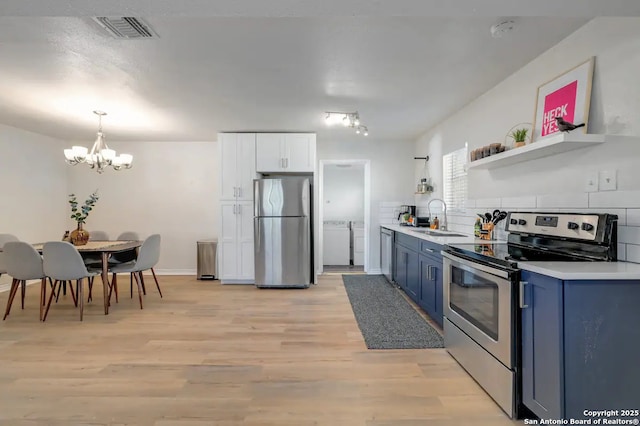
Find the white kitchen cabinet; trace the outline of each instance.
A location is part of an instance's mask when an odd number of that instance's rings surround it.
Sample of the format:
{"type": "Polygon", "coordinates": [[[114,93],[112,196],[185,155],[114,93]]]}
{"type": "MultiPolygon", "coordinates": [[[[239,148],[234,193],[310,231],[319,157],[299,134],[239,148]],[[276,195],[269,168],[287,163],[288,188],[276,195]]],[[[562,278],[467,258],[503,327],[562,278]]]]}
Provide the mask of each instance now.
{"type": "Polygon", "coordinates": [[[254,252],[253,219],[253,201],[221,201],[220,231],[218,242],[219,276],[222,283],[254,283],[254,252]]]}
{"type": "Polygon", "coordinates": [[[218,138],[220,146],[221,172],[220,177],[220,200],[252,200],[253,196],[253,181],[256,177],[255,163],[256,153],[256,133],[221,133],[218,138]]]}
{"type": "Polygon", "coordinates": [[[311,133],[259,133],[256,137],[256,172],[315,172],[316,135],[311,133]]]}
{"type": "Polygon", "coordinates": [[[220,133],[218,137],[220,152],[220,223],[218,243],[218,274],[222,283],[245,283],[250,284],[254,282],[253,210],[253,181],[257,176],[255,169],[256,160],[255,145],[256,133],[220,133]]]}

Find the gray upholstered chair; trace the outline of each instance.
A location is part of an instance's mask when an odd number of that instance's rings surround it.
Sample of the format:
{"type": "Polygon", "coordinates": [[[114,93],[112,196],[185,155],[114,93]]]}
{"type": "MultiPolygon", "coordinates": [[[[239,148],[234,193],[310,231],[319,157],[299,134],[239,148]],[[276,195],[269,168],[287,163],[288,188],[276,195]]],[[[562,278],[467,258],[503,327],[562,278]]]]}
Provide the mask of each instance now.
{"type": "MultiPolygon", "coordinates": [[[[139,250],[137,259],[131,262],[114,265],[111,268],[111,272],[113,273],[112,280],[111,290],[117,292],[117,273],[128,273],[135,278],[137,285],[141,310],[143,308],[142,299],[142,286],[143,280],[142,275],[142,271],[151,270],[158,290],[161,297],[163,296],[156,276],[153,268],[159,260],[161,237],[159,234],[153,234],[145,240],[139,250]]],[[[132,294],[132,281],[131,283],[131,296],[132,294]]]]}
{"type": "MultiPolygon", "coordinates": [[[[136,248],[124,251],[113,253],[109,259],[109,265],[115,265],[135,261],[138,254],[138,249],[136,248]]],[[[139,233],[128,231],[120,234],[117,238],[118,241],[140,241],[139,233]]],[[[118,293],[117,282],[116,286],[112,287],[115,293],[115,298],[117,304],[118,302],[118,293]]],[[[130,278],[130,282],[131,298],[133,293],[133,276],[131,273],[130,278]]],[[[143,294],[146,295],[146,289],[144,285],[144,281],[142,281],[143,294]]]]}
{"type": "MultiPolygon", "coordinates": [[[[102,259],[100,254],[88,253],[80,253],[86,265],[92,267],[101,267],[102,263],[102,259]]],[[[108,241],[109,237],[107,233],[103,231],[90,231],[90,241],[108,241]]]]}
{"type": "Polygon", "coordinates": [[[43,249],[43,261],[44,273],[55,281],[53,291],[47,303],[42,320],[45,321],[55,292],[56,285],[62,285],[62,282],[76,280],[77,290],[77,302],[80,306],[80,319],[82,322],[83,316],[84,303],[83,292],[83,280],[100,274],[99,270],[88,270],[78,250],[71,244],[67,242],[57,241],[45,243],[43,249]]]}
{"type": "Polygon", "coordinates": [[[3,248],[7,270],[7,274],[13,278],[6,309],[3,321],[9,315],[13,301],[20,286],[21,290],[21,300],[22,310],[24,308],[26,280],[41,279],[40,310],[40,318],[42,321],[44,301],[46,297],[46,278],[43,268],[43,260],[40,254],[29,243],[17,241],[6,242],[3,248]]]}
{"type": "MultiPolygon", "coordinates": [[[[0,234],[0,247],[1,249],[4,245],[4,244],[8,242],[19,241],[19,239],[13,235],[11,234],[0,234]]],[[[7,273],[5,264],[4,260],[4,256],[3,252],[0,252],[0,276],[7,273]]]]}

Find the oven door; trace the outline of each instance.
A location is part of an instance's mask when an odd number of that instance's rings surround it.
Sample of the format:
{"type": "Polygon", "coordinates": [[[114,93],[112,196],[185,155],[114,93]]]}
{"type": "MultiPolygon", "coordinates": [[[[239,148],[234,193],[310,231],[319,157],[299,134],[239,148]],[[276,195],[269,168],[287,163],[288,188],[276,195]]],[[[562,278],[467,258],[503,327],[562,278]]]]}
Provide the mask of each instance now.
{"type": "Polygon", "coordinates": [[[494,268],[458,257],[449,253],[443,252],[444,304],[444,316],[496,358],[509,369],[513,369],[514,362],[513,339],[513,323],[514,319],[512,291],[512,286],[508,271],[494,268]]]}

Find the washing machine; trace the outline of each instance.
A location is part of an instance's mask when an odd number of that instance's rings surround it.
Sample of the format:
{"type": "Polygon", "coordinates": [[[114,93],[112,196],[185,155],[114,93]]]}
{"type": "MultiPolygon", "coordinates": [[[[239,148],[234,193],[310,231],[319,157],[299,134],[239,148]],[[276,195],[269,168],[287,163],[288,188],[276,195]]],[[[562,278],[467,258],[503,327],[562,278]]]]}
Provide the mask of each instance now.
{"type": "Polygon", "coordinates": [[[348,221],[323,221],[323,265],[350,265],[350,230],[348,221]]]}
{"type": "Polygon", "coordinates": [[[364,254],[365,250],[364,237],[364,221],[354,221],[351,223],[352,237],[351,245],[352,249],[352,258],[354,266],[360,266],[364,265],[364,254]]]}

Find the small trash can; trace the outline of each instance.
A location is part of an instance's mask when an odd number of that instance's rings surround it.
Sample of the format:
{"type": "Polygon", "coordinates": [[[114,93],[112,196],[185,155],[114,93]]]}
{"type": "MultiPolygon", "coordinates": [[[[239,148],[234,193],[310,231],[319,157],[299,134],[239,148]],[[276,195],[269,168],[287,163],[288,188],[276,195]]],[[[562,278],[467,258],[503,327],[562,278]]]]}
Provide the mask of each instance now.
{"type": "Polygon", "coordinates": [[[215,279],[217,273],[216,268],[217,239],[209,239],[205,240],[201,240],[197,241],[197,279],[201,280],[206,279],[215,279]]]}

